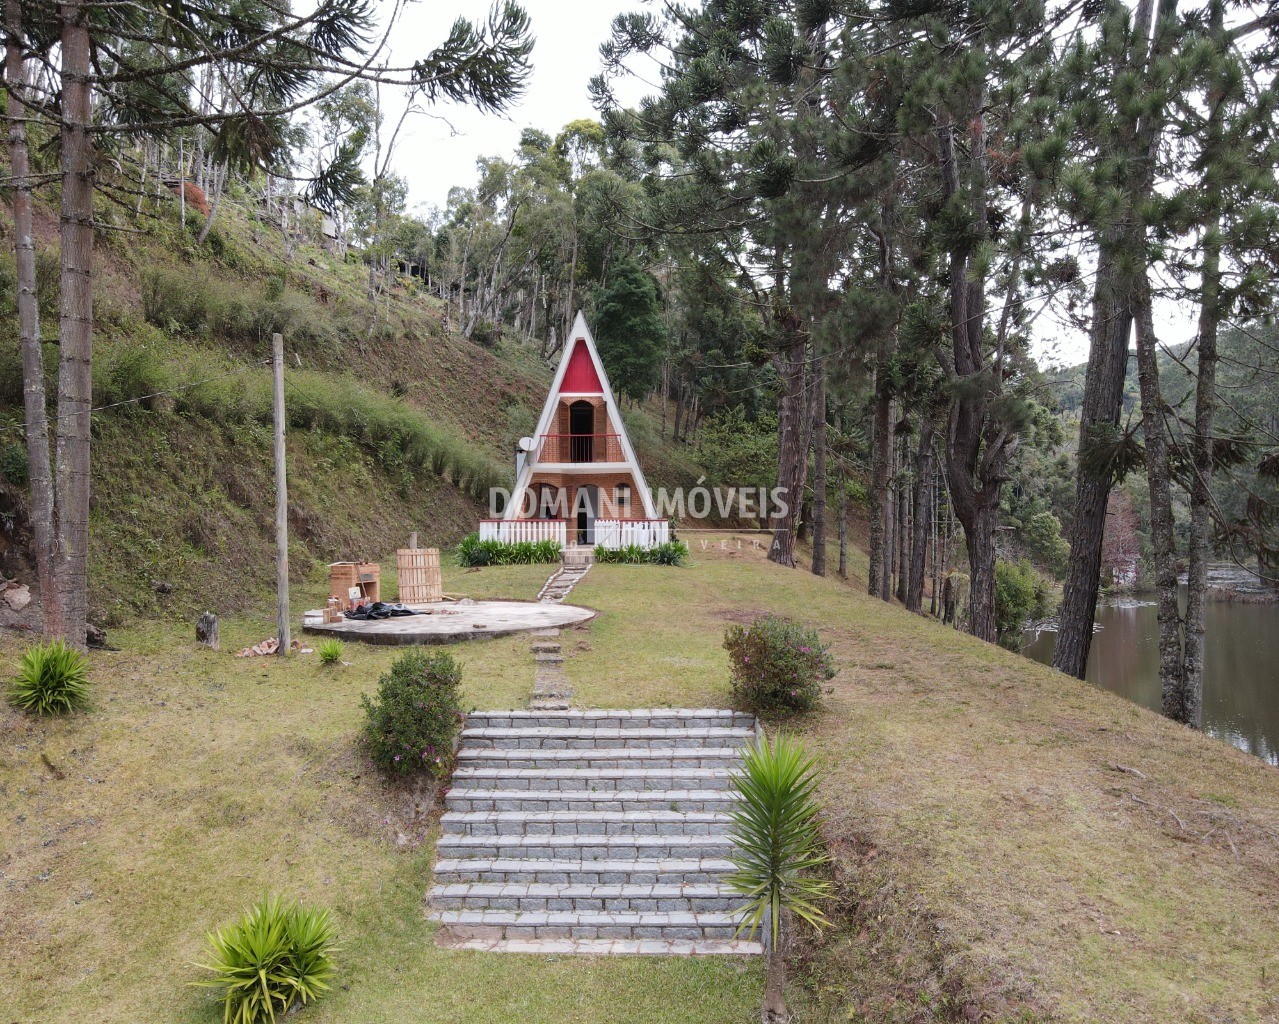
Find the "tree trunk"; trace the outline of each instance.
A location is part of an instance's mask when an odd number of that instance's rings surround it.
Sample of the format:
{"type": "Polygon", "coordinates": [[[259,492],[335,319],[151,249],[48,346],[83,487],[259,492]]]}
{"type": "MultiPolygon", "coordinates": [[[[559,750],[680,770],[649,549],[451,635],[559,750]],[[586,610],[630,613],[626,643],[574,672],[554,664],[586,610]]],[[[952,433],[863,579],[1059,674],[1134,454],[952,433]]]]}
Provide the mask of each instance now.
{"type": "Polygon", "coordinates": [[[902,465],[899,469],[897,497],[897,513],[895,557],[897,568],[896,599],[905,606],[908,596],[911,574],[909,539],[912,531],[912,508],[909,500],[910,488],[904,472],[906,456],[904,450],[901,457],[902,465]]]}
{"type": "Polygon", "coordinates": [[[973,635],[993,643],[998,639],[995,611],[995,530],[999,508],[983,505],[977,511],[970,524],[965,526],[965,538],[969,553],[969,568],[970,574],[968,631],[973,635]]]}
{"type": "Polygon", "coordinates": [[[1210,239],[1206,246],[1202,274],[1202,295],[1198,337],[1198,366],[1190,496],[1190,530],[1186,610],[1181,675],[1180,720],[1197,728],[1201,726],[1207,584],[1207,570],[1210,554],[1211,513],[1213,500],[1211,490],[1214,467],[1214,426],[1216,407],[1217,338],[1220,313],[1220,222],[1209,226],[1210,239]]]}
{"type": "Polygon", "coordinates": [[[934,418],[925,410],[921,418],[921,430],[915,461],[914,507],[910,553],[909,584],[907,588],[905,605],[909,611],[920,613],[922,608],[923,587],[925,576],[927,547],[931,533],[932,441],[935,428],[934,418]]]}
{"type": "MultiPolygon", "coordinates": [[[[952,504],[965,534],[970,560],[969,632],[993,644],[997,639],[994,603],[995,531],[1007,462],[1015,443],[1010,431],[994,419],[1002,393],[1004,365],[985,356],[985,279],[974,264],[975,245],[968,242],[949,253],[951,344],[949,365],[942,363],[949,376],[965,385],[954,389],[949,416],[946,452],[946,466],[952,504]]],[[[987,225],[984,98],[974,106],[974,116],[968,126],[971,200],[970,217],[975,234],[985,236],[987,225]]],[[[954,125],[938,127],[938,145],[944,194],[948,200],[959,193],[959,170],[954,141],[954,125]]]]}
{"type": "Polygon", "coordinates": [[[667,418],[669,398],[670,368],[668,361],[663,361],[661,372],[661,413],[660,438],[665,442],[667,430],[667,418]]]}
{"type": "Polygon", "coordinates": [[[215,168],[213,172],[214,197],[210,212],[202,229],[197,239],[197,244],[202,245],[206,240],[220,205],[228,173],[229,173],[228,163],[225,159],[220,168],[215,168]]]}
{"type": "Polygon", "coordinates": [[[570,269],[570,275],[564,325],[564,336],[567,342],[575,316],[574,304],[575,300],[576,268],[578,257],[579,233],[577,221],[576,210],[574,210],[572,243],[570,269]]]}
{"type": "MultiPolygon", "coordinates": [[[[1153,191],[1155,150],[1164,126],[1163,104],[1132,105],[1124,157],[1131,170],[1130,187],[1124,191],[1127,207],[1118,227],[1101,239],[1094,297],[1094,312],[1080,430],[1081,448],[1094,428],[1119,423],[1132,322],[1136,311],[1132,296],[1142,284],[1136,279],[1145,274],[1145,238],[1138,213],[1153,191]]],[[[1076,508],[1072,529],[1070,557],[1053,660],[1054,667],[1080,679],[1084,678],[1093,631],[1101,565],[1101,553],[1110,481],[1088,479],[1081,466],[1077,473],[1076,508]]],[[[1146,92],[1155,96],[1164,83],[1152,79],[1164,72],[1155,59],[1167,52],[1178,35],[1177,0],[1140,0],[1133,15],[1132,49],[1110,74],[1116,80],[1140,69],[1146,92]]]]}
{"type": "Polygon", "coordinates": [[[813,550],[811,570],[814,575],[826,576],[826,506],[827,502],[826,425],[826,410],[824,368],[822,360],[818,358],[813,361],[812,405],[814,464],[812,512],[812,536],[813,550]]]}
{"type": "Polygon", "coordinates": [[[892,445],[890,399],[883,362],[876,372],[875,400],[873,413],[870,503],[868,589],[870,596],[882,597],[886,567],[886,535],[888,506],[888,476],[892,445]]]}
{"type": "MultiPolygon", "coordinates": [[[[1076,470],[1076,494],[1069,561],[1052,664],[1059,670],[1078,679],[1084,678],[1094,628],[1107,509],[1111,482],[1091,476],[1080,459],[1076,470]]],[[[1132,321],[1131,298],[1119,279],[1115,247],[1104,245],[1100,253],[1094,295],[1090,347],[1081,412],[1079,442],[1081,450],[1098,427],[1118,427],[1121,413],[1132,321]]]]}
{"type": "Polygon", "coordinates": [[[1137,358],[1143,415],[1143,431],[1151,512],[1150,532],[1155,564],[1158,607],[1160,680],[1163,714],[1176,721],[1189,724],[1191,711],[1182,689],[1181,665],[1182,658],[1174,525],[1171,501],[1171,480],[1164,404],[1160,390],[1157,351],[1148,286],[1143,284],[1136,306],[1137,358]]]}
{"type": "Polygon", "coordinates": [[[767,953],[764,996],[761,1012],[761,1024],[789,1024],[791,1017],[784,996],[786,973],[785,959],[788,929],[784,920],[780,924],[776,942],[768,948],[767,953]]]}
{"type": "Polygon", "coordinates": [[[848,548],[847,537],[848,532],[847,497],[847,489],[842,468],[841,468],[838,475],[838,537],[839,555],[838,574],[841,579],[847,579],[847,552],[848,548]]]}
{"type": "Polygon", "coordinates": [[[92,387],[91,370],[93,331],[93,161],[89,129],[91,123],[90,52],[87,12],[80,0],[68,0],[60,5],[62,62],[62,190],[60,224],[61,258],[61,285],[58,417],[56,433],[55,478],[59,542],[54,563],[55,584],[62,602],[62,636],[80,650],[86,645],[88,524],[90,489],[90,418],[92,387]]]}
{"type": "Polygon", "coordinates": [[[13,182],[12,205],[17,282],[17,303],[19,338],[23,366],[25,434],[29,466],[30,522],[32,528],[37,583],[41,598],[45,635],[58,636],[64,632],[62,606],[54,578],[56,534],[53,482],[50,459],[49,428],[37,298],[32,197],[29,156],[25,124],[29,112],[24,102],[27,81],[21,43],[24,37],[21,0],[5,0],[6,42],[5,74],[11,90],[8,97],[10,164],[13,182]]]}
{"type": "Polygon", "coordinates": [[[774,357],[783,386],[779,400],[777,485],[782,491],[786,504],[786,513],[775,518],[774,536],[768,556],[769,560],[788,567],[795,567],[796,528],[807,475],[808,451],[811,440],[811,418],[806,397],[806,376],[807,334],[795,323],[790,323],[790,344],[774,357]]]}
{"type": "MultiPolygon", "coordinates": [[[[895,476],[896,448],[894,431],[890,427],[888,434],[888,446],[887,457],[888,475],[885,492],[884,555],[884,560],[879,597],[886,602],[891,601],[894,580],[895,542],[896,498],[895,476]]],[[[889,415],[889,423],[894,422],[893,408],[890,402],[889,415]]]]}
{"type": "Polygon", "coordinates": [[[940,560],[940,494],[935,469],[931,473],[932,479],[930,483],[931,553],[931,584],[929,614],[933,617],[937,616],[938,611],[940,560]]]}

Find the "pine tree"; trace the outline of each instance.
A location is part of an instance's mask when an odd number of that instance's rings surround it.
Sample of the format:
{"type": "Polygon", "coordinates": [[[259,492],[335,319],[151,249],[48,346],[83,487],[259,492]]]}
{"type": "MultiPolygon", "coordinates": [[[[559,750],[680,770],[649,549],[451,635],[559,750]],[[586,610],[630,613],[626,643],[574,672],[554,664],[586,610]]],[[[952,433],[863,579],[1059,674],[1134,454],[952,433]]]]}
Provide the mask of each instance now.
{"type": "Polygon", "coordinates": [[[643,399],[656,385],[664,348],[665,332],[656,286],[652,277],[632,261],[625,261],[614,268],[609,282],[596,299],[595,332],[599,339],[599,351],[614,390],[635,400],[643,399]]]}

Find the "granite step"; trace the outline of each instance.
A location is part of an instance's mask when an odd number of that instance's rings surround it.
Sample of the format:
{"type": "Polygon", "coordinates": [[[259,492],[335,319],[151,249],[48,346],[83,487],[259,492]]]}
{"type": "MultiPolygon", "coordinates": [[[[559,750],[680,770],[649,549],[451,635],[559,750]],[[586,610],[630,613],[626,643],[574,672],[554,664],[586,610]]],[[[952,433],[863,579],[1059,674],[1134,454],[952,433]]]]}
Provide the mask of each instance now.
{"type": "MultiPolygon", "coordinates": [[[[437,862],[425,912],[437,925],[438,943],[465,949],[622,955],[759,955],[762,946],[737,935],[743,901],[724,881],[732,871],[731,814],[736,797],[731,780],[741,763],[741,749],[758,734],[754,718],[724,709],[546,710],[544,705],[567,699],[567,681],[559,677],[559,644],[550,636],[533,645],[539,666],[533,709],[477,712],[468,716],[436,848],[437,862]]],[[[545,588],[552,594],[567,581],[562,575],[545,588]]]]}
{"type": "Polygon", "coordinates": [[[559,767],[532,768],[513,773],[504,766],[462,766],[455,769],[450,796],[475,788],[517,791],[524,789],[541,791],[609,793],[621,790],[638,791],[676,790],[696,788],[721,791],[731,790],[732,765],[713,768],[657,766],[613,768],[559,767]]]}
{"type": "Polygon", "coordinates": [[[645,749],[700,746],[724,748],[741,746],[753,738],[753,730],[727,727],[620,727],[600,725],[590,725],[582,727],[507,727],[467,726],[462,735],[462,749],[500,748],[526,750],[611,748],[618,747],[645,749]]]}
{"type": "Polygon", "coordinates": [[[580,729],[590,727],[625,728],[699,728],[722,727],[754,730],[756,721],[750,715],[723,709],[687,709],[656,708],[652,709],[599,709],[571,710],[554,716],[523,709],[470,712],[466,720],[466,728],[508,728],[529,727],[542,729],[557,728],[580,729]]]}
{"type": "Polygon", "coordinates": [[[526,858],[531,860],[570,859],[588,860],[727,858],[731,850],[731,844],[726,835],[495,835],[488,836],[444,833],[437,842],[437,855],[446,858],[472,857],[486,859],[526,858]]]}
{"type": "Polygon", "coordinates": [[[512,772],[539,768],[568,767],[597,769],[678,767],[709,769],[733,767],[740,763],[740,751],[734,747],[610,748],[569,749],[497,749],[470,748],[464,744],[457,753],[457,764],[462,767],[500,767],[512,772]]]}
{"type": "Polygon", "coordinates": [[[446,806],[449,811],[565,811],[577,810],[610,811],[653,809],[726,812],[731,809],[734,797],[731,791],[723,789],[617,789],[608,791],[543,789],[539,790],[454,788],[446,797],[446,806]]]}
{"type": "Polygon", "coordinates": [[[716,883],[735,869],[732,862],[722,858],[653,858],[609,860],[496,858],[466,858],[441,858],[435,865],[435,880],[440,884],[467,882],[542,884],[597,884],[686,885],[716,883]]]}
{"type": "Polygon", "coordinates": [[[762,955],[763,949],[761,942],[742,939],[721,940],[633,939],[492,939],[460,938],[444,933],[439,939],[440,944],[455,949],[547,956],[551,955],[678,956],[721,956],[762,955]]]}
{"type": "Polygon", "coordinates": [[[554,939],[674,939],[694,941],[704,939],[730,940],[737,937],[740,913],[715,911],[699,912],[675,911],[641,912],[515,911],[491,910],[441,910],[433,912],[432,917],[445,929],[462,928],[466,938],[479,939],[549,938],[554,939]]]}
{"type": "Polygon", "coordinates": [[[441,832],[447,835],[480,836],[588,836],[613,838],[628,836],[710,836],[726,831],[731,823],[728,814],[721,812],[626,809],[605,811],[455,811],[449,810],[441,817],[441,832]]]}
{"type": "Polygon", "coordinates": [[[597,884],[578,882],[563,884],[541,883],[462,882],[435,885],[429,895],[430,906],[440,910],[502,910],[523,912],[536,911],[548,912],[575,911],[591,913],[648,912],[727,912],[741,905],[741,899],[724,885],[712,882],[684,884],[603,883],[597,884]]]}

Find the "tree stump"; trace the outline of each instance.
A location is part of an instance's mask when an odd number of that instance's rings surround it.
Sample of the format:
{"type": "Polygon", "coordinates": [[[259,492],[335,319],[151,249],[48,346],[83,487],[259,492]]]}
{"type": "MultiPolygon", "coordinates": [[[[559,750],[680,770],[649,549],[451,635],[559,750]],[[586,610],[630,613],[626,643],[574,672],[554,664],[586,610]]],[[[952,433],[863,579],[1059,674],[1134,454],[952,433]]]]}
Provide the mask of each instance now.
{"type": "Polygon", "coordinates": [[[196,619],[195,630],[197,642],[215,651],[219,650],[219,628],[217,616],[207,611],[196,619]]]}

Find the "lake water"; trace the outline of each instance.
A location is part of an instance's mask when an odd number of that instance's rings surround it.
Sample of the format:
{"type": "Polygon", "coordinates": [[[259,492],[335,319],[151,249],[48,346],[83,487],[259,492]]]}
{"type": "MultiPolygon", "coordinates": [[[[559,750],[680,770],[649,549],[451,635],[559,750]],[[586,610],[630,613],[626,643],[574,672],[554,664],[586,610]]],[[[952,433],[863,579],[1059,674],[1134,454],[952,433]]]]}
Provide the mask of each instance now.
{"type": "MultiPolygon", "coordinates": [[[[1204,730],[1274,764],[1279,764],[1279,604],[1211,603],[1207,607],[1203,713],[1204,730]]],[[[1086,679],[1158,712],[1161,701],[1158,674],[1158,626],[1153,595],[1143,595],[1100,606],[1086,675],[1086,679]]],[[[1038,662],[1051,663],[1056,634],[1051,630],[1028,634],[1022,652],[1038,662]]],[[[1209,575],[1213,583],[1238,585],[1238,569],[1222,566],[1209,575]]]]}

